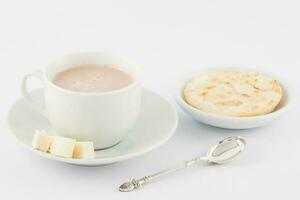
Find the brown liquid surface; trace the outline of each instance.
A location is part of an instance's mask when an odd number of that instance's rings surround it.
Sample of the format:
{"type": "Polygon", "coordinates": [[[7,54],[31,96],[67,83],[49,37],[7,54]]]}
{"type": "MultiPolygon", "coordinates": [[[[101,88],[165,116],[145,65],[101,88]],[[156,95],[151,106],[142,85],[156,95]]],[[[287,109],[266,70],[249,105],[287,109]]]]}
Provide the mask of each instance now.
{"type": "Polygon", "coordinates": [[[98,92],[105,92],[120,89],[127,86],[133,82],[132,77],[128,74],[118,69],[110,67],[94,65],[82,65],[80,66],[76,66],[72,68],[68,69],[57,74],[52,81],[56,85],[65,89],[80,92],[87,92],[91,93],[98,92]]]}

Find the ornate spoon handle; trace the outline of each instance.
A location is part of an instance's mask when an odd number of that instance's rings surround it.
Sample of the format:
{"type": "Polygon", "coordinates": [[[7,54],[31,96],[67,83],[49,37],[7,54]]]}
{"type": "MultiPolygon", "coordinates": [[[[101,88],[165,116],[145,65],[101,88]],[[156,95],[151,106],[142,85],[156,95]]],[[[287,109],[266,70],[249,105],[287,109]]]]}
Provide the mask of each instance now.
{"type": "Polygon", "coordinates": [[[191,160],[186,161],[178,165],[161,171],[148,176],[146,176],[138,180],[132,179],[132,181],[123,183],[119,188],[119,191],[124,192],[129,192],[134,190],[142,186],[150,181],[154,179],[173,172],[183,169],[192,165],[200,162],[201,161],[205,161],[208,159],[205,157],[198,157],[191,160]]]}

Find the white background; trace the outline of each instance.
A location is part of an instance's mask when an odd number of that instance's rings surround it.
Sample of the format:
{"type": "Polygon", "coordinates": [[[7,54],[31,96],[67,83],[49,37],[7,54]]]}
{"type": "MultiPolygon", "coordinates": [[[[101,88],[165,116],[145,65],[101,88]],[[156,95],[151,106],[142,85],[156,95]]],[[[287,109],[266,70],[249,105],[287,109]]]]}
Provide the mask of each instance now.
{"type": "Polygon", "coordinates": [[[140,0],[80,1],[53,0],[49,1],[28,0],[24,1],[2,1],[0,5],[0,85],[1,92],[0,121],[1,138],[0,143],[0,199],[86,199],[153,199],[157,198],[230,199],[299,199],[300,157],[299,106],[295,104],[292,110],[281,119],[269,126],[257,129],[236,131],[213,128],[197,123],[178,108],[179,126],[173,138],[167,143],[156,150],[143,156],[117,164],[94,168],[73,166],[43,159],[24,150],[15,143],[6,124],[6,114],[15,100],[20,97],[19,87],[21,75],[34,68],[43,68],[53,56],[79,51],[108,51],[130,56],[144,66],[144,86],[151,89],[172,100],[171,91],[177,76],[183,73],[209,66],[250,66],[275,72],[290,82],[295,91],[294,96],[297,104],[299,95],[300,39],[300,6],[299,1],[254,0],[250,1],[226,0],[211,1],[197,0],[174,1],[158,0],[144,1],[140,0]],[[230,164],[221,166],[201,166],[182,171],[148,185],[141,189],[132,193],[118,193],[117,186],[121,183],[134,177],[138,178],[176,163],[193,157],[203,153],[221,137],[237,134],[244,136],[248,142],[247,150],[239,160],[230,164]]]}

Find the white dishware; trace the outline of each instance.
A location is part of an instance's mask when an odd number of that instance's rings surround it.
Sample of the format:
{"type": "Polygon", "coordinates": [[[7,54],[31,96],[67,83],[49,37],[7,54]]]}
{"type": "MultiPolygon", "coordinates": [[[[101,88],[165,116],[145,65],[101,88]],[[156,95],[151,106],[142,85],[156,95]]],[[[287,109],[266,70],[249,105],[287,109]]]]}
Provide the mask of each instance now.
{"type": "Polygon", "coordinates": [[[246,129],[259,127],[264,126],[269,124],[280,117],[283,113],[287,111],[291,104],[292,93],[288,85],[285,81],[281,79],[277,76],[271,73],[265,73],[259,70],[230,67],[219,67],[217,68],[213,68],[203,69],[189,73],[180,78],[177,83],[175,90],[175,99],[178,104],[185,112],[198,121],[202,123],[217,127],[229,129],[246,129]],[[187,82],[195,77],[207,74],[215,71],[222,70],[232,70],[230,69],[243,71],[256,72],[261,73],[278,80],[283,90],[283,96],[281,101],[274,111],[268,114],[263,115],[259,116],[243,117],[234,117],[205,112],[195,108],[187,103],[184,99],[182,92],[184,87],[187,82]]]}
{"type": "MultiPolygon", "coordinates": [[[[166,99],[147,89],[143,89],[142,94],[141,109],[136,123],[134,127],[122,141],[113,147],[96,151],[94,159],[74,159],[58,157],[53,155],[36,150],[31,147],[31,143],[36,129],[45,129],[48,134],[56,134],[47,118],[46,118],[37,111],[28,105],[24,98],[18,99],[11,108],[8,114],[8,124],[18,143],[27,149],[45,158],[62,162],[78,165],[93,166],[113,163],[129,159],[142,155],[155,149],[166,142],[173,134],[177,126],[177,114],[173,105],[169,103],[166,99]]],[[[43,91],[40,89],[30,93],[30,97],[35,101],[41,105],[43,105],[43,91]]]]}
{"type": "Polygon", "coordinates": [[[137,180],[133,179],[132,181],[123,183],[119,188],[119,191],[124,192],[129,192],[139,188],[145,184],[151,181],[160,177],[168,174],[188,167],[203,162],[215,164],[224,164],[230,162],[235,159],[236,159],[239,154],[244,150],[246,143],[243,138],[236,136],[228,137],[220,141],[214,146],[208,152],[206,156],[199,157],[186,161],[168,169],[163,170],[159,172],[149,175],[137,180]]]}
{"type": "Polygon", "coordinates": [[[60,57],[54,60],[46,67],[44,71],[35,71],[24,76],[22,83],[22,94],[31,106],[49,119],[53,128],[56,129],[58,134],[67,137],[73,138],[82,141],[93,141],[95,149],[103,149],[114,145],[121,141],[134,126],[136,122],[140,108],[141,88],[141,79],[138,67],[132,62],[125,58],[107,53],[90,52],[84,53],[76,53],[60,57]],[[52,79],[58,73],[64,70],[80,65],[89,64],[111,66],[128,73],[134,79],[133,83],[121,89],[107,92],[95,93],[76,92],[64,89],[53,84],[52,79]],[[45,108],[30,98],[27,88],[27,80],[32,77],[39,78],[43,83],[45,99],[45,108]]]}

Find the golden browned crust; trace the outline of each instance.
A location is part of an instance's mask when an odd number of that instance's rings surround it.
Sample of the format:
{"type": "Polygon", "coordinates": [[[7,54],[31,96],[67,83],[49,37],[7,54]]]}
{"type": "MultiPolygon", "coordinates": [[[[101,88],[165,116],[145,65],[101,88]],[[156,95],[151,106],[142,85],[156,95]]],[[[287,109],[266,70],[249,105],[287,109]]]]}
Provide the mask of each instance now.
{"type": "Polygon", "coordinates": [[[281,87],[278,81],[258,73],[254,73],[235,71],[220,71],[217,72],[197,77],[187,83],[183,91],[184,97],[187,103],[196,108],[207,112],[230,116],[242,117],[263,115],[272,112],[280,102],[282,95],[281,87]]]}

